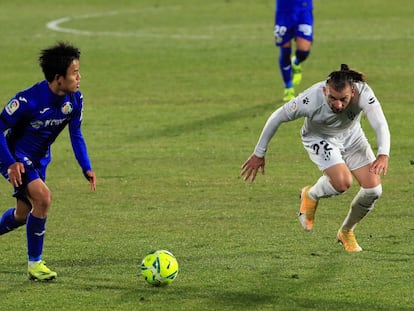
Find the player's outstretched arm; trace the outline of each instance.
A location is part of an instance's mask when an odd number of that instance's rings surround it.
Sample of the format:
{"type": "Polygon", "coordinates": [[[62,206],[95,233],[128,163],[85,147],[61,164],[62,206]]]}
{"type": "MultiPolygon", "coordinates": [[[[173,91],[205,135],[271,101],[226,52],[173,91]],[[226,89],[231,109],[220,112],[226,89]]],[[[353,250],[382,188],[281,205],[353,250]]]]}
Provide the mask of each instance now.
{"type": "Polygon", "coordinates": [[[253,153],[246,161],[242,166],[242,170],[240,175],[243,177],[244,181],[248,181],[250,177],[252,182],[255,180],[257,173],[260,170],[263,176],[265,172],[264,168],[265,166],[265,157],[261,158],[257,156],[253,153]]]}

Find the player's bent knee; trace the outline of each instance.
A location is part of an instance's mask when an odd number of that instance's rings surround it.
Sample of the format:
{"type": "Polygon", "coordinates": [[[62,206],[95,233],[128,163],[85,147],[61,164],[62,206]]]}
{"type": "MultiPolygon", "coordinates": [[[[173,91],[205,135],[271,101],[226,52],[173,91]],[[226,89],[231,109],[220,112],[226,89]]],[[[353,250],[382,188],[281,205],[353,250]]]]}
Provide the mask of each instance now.
{"type": "Polygon", "coordinates": [[[333,179],[333,180],[332,184],[335,189],[336,190],[340,193],[343,193],[347,191],[352,185],[352,176],[343,175],[341,177],[333,179]]]}
{"type": "Polygon", "coordinates": [[[48,189],[43,189],[43,190],[30,197],[30,200],[32,204],[32,212],[36,215],[40,215],[44,217],[47,215],[49,208],[51,205],[52,198],[51,193],[48,189]]]}
{"type": "Polygon", "coordinates": [[[353,176],[345,164],[341,163],[330,167],[323,172],[328,176],[333,187],[337,192],[342,193],[346,192],[352,185],[353,181],[353,176]]]}
{"type": "Polygon", "coordinates": [[[48,192],[44,194],[45,195],[41,198],[40,202],[41,206],[45,208],[46,209],[48,209],[50,207],[51,203],[52,200],[50,191],[48,191],[48,192]]]}

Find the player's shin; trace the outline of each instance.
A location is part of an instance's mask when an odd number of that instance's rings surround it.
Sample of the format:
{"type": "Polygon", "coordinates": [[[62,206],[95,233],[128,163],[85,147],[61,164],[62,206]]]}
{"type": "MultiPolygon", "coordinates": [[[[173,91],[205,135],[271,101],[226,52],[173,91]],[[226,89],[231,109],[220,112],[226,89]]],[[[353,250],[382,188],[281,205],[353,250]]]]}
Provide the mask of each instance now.
{"type": "Polygon", "coordinates": [[[280,50],[279,61],[279,65],[281,73],[285,86],[285,88],[290,88],[293,86],[292,81],[292,76],[291,55],[291,50],[293,50],[289,47],[287,48],[281,47],[280,50]]]}
{"type": "Polygon", "coordinates": [[[13,208],[10,208],[4,212],[0,219],[0,235],[4,234],[13,230],[25,224],[20,222],[16,221],[14,214],[15,210],[14,206],[13,208]]]}
{"type": "Polygon", "coordinates": [[[356,225],[374,208],[375,203],[382,193],[382,188],[381,184],[373,188],[366,189],[361,187],[360,190],[355,197],[352,202],[349,212],[342,225],[342,229],[348,231],[353,230],[356,225]]]}
{"type": "Polygon", "coordinates": [[[45,229],[46,218],[43,219],[33,216],[31,212],[28,216],[26,227],[27,232],[27,236],[28,256],[30,262],[37,262],[41,260],[42,253],[43,249],[44,235],[46,230],[45,229]]]}

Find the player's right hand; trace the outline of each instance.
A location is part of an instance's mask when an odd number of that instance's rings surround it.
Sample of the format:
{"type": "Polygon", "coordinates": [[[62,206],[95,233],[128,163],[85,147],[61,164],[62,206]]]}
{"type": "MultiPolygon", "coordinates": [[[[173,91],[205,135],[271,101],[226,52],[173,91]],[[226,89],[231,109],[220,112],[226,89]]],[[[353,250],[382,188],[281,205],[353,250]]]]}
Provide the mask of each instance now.
{"type": "Polygon", "coordinates": [[[240,176],[244,177],[244,181],[248,181],[250,177],[252,183],[255,179],[259,168],[263,176],[265,172],[264,168],[265,166],[265,158],[261,158],[257,156],[254,154],[252,154],[241,167],[242,169],[240,176]]]}
{"type": "Polygon", "coordinates": [[[25,169],[23,163],[19,162],[16,162],[9,166],[7,172],[9,179],[9,181],[13,186],[18,187],[22,185],[22,174],[25,173],[25,169]]]}

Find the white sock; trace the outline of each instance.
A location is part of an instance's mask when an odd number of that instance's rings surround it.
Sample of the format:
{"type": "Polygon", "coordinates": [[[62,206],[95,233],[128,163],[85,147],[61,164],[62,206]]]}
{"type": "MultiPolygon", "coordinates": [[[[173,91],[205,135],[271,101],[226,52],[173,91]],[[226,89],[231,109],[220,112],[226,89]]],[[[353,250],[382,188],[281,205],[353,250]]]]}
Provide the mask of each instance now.
{"type": "Polygon", "coordinates": [[[381,184],[373,188],[366,189],[361,187],[360,190],[354,198],[351,204],[349,212],[342,225],[342,229],[348,231],[353,230],[358,223],[373,209],[376,201],[382,194],[382,188],[381,184]]]}
{"type": "Polygon", "coordinates": [[[42,262],[40,260],[38,261],[28,261],[28,268],[30,269],[31,268],[40,262],[42,262]]]}
{"type": "Polygon", "coordinates": [[[319,178],[317,182],[313,185],[308,193],[308,195],[312,200],[317,201],[321,198],[325,198],[335,196],[340,194],[332,185],[329,180],[328,176],[324,175],[319,178]]]}

